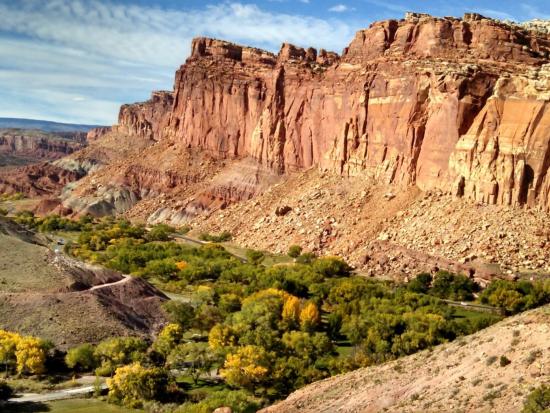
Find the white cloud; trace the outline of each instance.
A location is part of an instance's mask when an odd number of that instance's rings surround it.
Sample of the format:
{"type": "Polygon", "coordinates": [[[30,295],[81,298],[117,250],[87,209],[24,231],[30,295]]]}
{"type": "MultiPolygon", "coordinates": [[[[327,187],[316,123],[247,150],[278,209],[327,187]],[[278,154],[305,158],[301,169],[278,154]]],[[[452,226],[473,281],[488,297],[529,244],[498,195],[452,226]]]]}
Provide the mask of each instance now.
{"type": "Polygon", "coordinates": [[[138,99],[146,99],[152,89],[172,87],[174,70],[188,57],[191,39],[202,34],[277,51],[281,43],[287,41],[303,46],[313,46],[339,51],[351,40],[354,31],[348,23],[338,19],[324,20],[319,18],[264,11],[254,4],[226,3],[183,11],[91,0],[19,0],[15,2],[0,2],[0,54],[2,61],[0,68],[0,117],[18,111],[19,115],[42,113],[41,117],[64,121],[113,123],[116,119],[119,104],[138,99]]]}
{"type": "Polygon", "coordinates": [[[343,4],[338,4],[328,9],[330,11],[339,13],[349,11],[350,9],[349,7],[343,4]]]}

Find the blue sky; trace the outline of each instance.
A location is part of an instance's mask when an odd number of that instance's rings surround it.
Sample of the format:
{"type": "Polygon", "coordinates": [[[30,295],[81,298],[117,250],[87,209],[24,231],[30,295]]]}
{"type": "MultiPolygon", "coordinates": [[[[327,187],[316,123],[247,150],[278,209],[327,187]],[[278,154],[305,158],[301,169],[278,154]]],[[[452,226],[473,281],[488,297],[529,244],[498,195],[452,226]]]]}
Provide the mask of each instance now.
{"type": "Polygon", "coordinates": [[[521,21],[537,18],[550,18],[550,0],[463,0],[459,2],[442,0],[260,0],[252,1],[164,0],[0,0],[0,117],[24,117],[78,123],[115,124],[119,105],[147,99],[152,90],[172,88],[174,72],[187,56],[191,39],[196,36],[206,35],[277,51],[284,40],[302,46],[322,47],[340,52],[349,42],[356,31],[377,20],[402,17],[406,10],[424,12],[439,16],[461,16],[465,12],[475,11],[491,17],[521,21]]]}

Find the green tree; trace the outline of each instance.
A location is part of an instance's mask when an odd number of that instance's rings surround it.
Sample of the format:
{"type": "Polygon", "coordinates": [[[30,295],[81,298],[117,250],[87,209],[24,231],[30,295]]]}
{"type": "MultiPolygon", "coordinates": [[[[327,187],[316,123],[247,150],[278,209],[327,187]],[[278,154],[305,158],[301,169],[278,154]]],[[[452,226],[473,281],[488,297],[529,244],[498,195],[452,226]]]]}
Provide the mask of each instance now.
{"type": "Polygon", "coordinates": [[[463,275],[457,275],[444,271],[439,271],[434,277],[430,291],[430,293],[440,298],[456,300],[473,300],[473,293],[477,291],[479,287],[473,280],[463,275]]]}
{"type": "Polygon", "coordinates": [[[196,385],[201,375],[210,373],[215,363],[218,359],[210,349],[208,343],[200,342],[191,342],[180,344],[172,350],[167,359],[167,364],[173,369],[186,372],[193,380],[196,385]]]}
{"type": "Polygon", "coordinates": [[[107,380],[107,385],[109,389],[108,398],[112,401],[119,402],[128,407],[134,408],[138,408],[142,407],[144,401],[159,400],[167,393],[167,389],[170,382],[169,376],[165,370],[158,368],[146,368],[137,362],[129,365],[117,368],[113,378],[107,380]]]}
{"type": "Polygon", "coordinates": [[[312,363],[319,358],[330,354],[334,351],[334,347],[331,341],[325,333],[315,333],[311,334],[306,332],[298,331],[285,332],[282,338],[282,342],[288,351],[289,351],[294,355],[302,358],[312,363]]]}
{"type": "Polygon", "coordinates": [[[163,306],[164,310],[167,312],[170,322],[178,324],[182,329],[186,330],[190,328],[193,321],[195,317],[195,308],[189,303],[172,300],[166,302],[163,306]]]}
{"type": "Polygon", "coordinates": [[[148,344],[139,338],[129,337],[123,338],[113,338],[103,341],[97,345],[94,354],[101,364],[96,370],[96,374],[104,376],[110,375],[119,367],[129,363],[141,361],[144,359],[148,344]]]}
{"type": "Polygon", "coordinates": [[[315,260],[312,264],[314,271],[315,271],[325,277],[334,277],[339,276],[344,277],[349,275],[352,269],[345,261],[338,257],[323,257],[315,260]]]}
{"type": "Polygon", "coordinates": [[[407,284],[407,288],[412,291],[418,293],[426,294],[429,292],[430,288],[433,278],[428,272],[419,274],[412,280],[407,284]]]}
{"type": "Polygon", "coordinates": [[[288,256],[292,258],[295,258],[299,257],[302,252],[302,247],[298,245],[291,245],[288,250],[288,256]]]}
{"type": "Polygon", "coordinates": [[[72,369],[77,369],[81,371],[90,371],[97,367],[98,362],[96,357],[94,353],[95,349],[91,344],[82,344],[82,345],[69,349],[65,357],[65,361],[68,367],[72,369]]]}

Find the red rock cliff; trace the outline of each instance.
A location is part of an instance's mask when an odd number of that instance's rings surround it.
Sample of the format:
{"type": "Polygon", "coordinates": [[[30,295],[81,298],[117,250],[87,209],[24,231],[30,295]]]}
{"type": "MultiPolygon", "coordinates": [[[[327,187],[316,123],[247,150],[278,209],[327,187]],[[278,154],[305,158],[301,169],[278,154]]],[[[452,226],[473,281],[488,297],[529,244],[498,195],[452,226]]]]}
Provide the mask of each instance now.
{"type": "Polygon", "coordinates": [[[159,137],[169,118],[173,102],[173,93],[165,91],[154,91],[148,101],[139,103],[123,105],[120,110],[118,120],[118,124],[113,129],[117,132],[139,137],[144,138],[154,139],[159,137]]]}
{"type": "Polygon", "coordinates": [[[199,148],[221,158],[251,157],[281,173],[313,166],[347,175],[367,174],[394,184],[416,184],[422,189],[439,188],[484,202],[504,204],[526,204],[550,210],[550,103],[549,35],[497,22],[471,13],[460,19],[408,14],[405,19],[380,22],[358,32],[342,55],[284,44],[278,55],[213,39],[198,38],[193,41],[191,57],[176,73],[174,94],[155,95],[148,103],[121,107],[119,127],[131,133],[175,140],[182,145],[199,148]]]}

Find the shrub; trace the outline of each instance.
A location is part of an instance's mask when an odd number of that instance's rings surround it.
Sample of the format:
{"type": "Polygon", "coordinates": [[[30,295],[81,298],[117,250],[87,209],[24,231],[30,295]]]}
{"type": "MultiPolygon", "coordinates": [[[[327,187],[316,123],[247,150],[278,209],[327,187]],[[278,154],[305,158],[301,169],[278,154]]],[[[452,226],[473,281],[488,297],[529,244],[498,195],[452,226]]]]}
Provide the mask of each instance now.
{"type": "Polygon", "coordinates": [[[170,235],[176,231],[175,228],[165,224],[160,224],[153,226],[150,230],[147,235],[147,240],[152,241],[166,241],[170,239],[170,235]]]}
{"type": "Polygon", "coordinates": [[[487,359],[486,364],[488,366],[489,366],[493,364],[494,364],[494,363],[497,359],[497,357],[495,356],[491,356],[487,359]]]}
{"type": "Polygon", "coordinates": [[[13,396],[15,392],[14,391],[5,381],[1,380],[0,381],[0,401],[4,401],[9,399],[13,396]]]}
{"type": "Polygon", "coordinates": [[[229,407],[233,413],[254,413],[262,406],[262,400],[258,399],[248,392],[243,390],[222,390],[210,394],[203,400],[196,404],[186,403],[179,407],[176,411],[176,413],[209,413],[220,407],[229,407]]]}
{"type": "Polygon", "coordinates": [[[0,208],[0,216],[6,216],[8,214],[8,210],[4,208],[0,208]]]}
{"type": "Polygon", "coordinates": [[[203,233],[199,235],[199,239],[203,241],[215,242],[216,243],[231,241],[232,237],[231,233],[227,231],[224,231],[218,235],[214,235],[207,233],[203,233]]]}
{"type": "Polygon", "coordinates": [[[545,413],[549,411],[550,407],[550,386],[546,385],[543,385],[538,388],[534,390],[530,393],[525,401],[523,408],[522,413],[545,413]]]}
{"type": "Polygon", "coordinates": [[[251,263],[256,265],[261,263],[264,259],[265,258],[265,254],[263,252],[254,250],[248,250],[246,254],[247,260],[251,263]]]}
{"type": "Polygon", "coordinates": [[[292,258],[295,258],[299,257],[302,252],[302,247],[298,245],[291,245],[288,250],[288,256],[292,258]]]}
{"type": "Polygon", "coordinates": [[[502,355],[500,358],[499,363],[501,367],[504,367],[510,364],[511,362],[506,356],[502,355]]]}
{"type": "Polygon", "coordinates": [[[316,255],[313,253],[303,253],[296,258],[296,262],[300,264],[310,264],[316,259],[316,255]]]}

